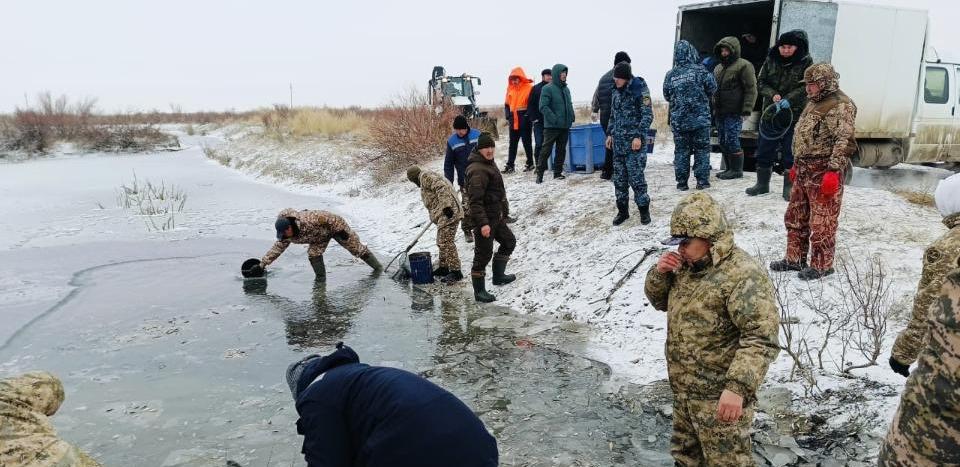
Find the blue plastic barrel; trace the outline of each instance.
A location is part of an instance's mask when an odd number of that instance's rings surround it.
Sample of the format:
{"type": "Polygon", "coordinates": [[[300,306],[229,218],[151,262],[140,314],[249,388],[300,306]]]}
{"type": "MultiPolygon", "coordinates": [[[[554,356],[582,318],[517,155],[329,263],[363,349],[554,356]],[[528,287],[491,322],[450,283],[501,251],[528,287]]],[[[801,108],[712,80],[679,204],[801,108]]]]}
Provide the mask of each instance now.
{"type": "Polygon", "coordinates": [[[432,261],[430,252],[415,252],[408,256],[410,267],[412,280],[414,284],[428,284],[434,282],[432,271],[432,261]]]}

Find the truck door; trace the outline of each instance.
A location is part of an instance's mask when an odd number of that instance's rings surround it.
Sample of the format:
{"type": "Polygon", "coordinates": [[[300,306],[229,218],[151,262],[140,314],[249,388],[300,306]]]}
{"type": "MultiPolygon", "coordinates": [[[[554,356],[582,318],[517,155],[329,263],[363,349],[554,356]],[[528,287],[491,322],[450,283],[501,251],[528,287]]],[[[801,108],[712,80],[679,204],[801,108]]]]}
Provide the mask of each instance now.
{"type": "Polygon", "coordinates": [[[957,79],[957,66],[937,63],[927,63],[924,68],[923,80],[921,86],[918,106],[920,110],[915,125],[916,133],[911,145],[907,161],[912,163],[945,161],[950,154],[955,158],[960,157],[960,138],[957,138],[957,108],[960,95],[957,79]]]}

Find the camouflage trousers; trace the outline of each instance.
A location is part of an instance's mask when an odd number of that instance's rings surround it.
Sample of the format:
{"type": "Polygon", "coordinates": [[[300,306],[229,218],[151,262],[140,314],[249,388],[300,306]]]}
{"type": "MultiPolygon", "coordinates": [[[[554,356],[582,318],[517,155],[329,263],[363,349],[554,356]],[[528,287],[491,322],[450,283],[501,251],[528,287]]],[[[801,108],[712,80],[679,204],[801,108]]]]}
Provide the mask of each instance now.
{"type": "MultiPolygon", "coordinates": [[[[469,211],[469,200],[467,192],[464,186],[460,186],[460,191],[461,205],[465,214],[469,211]]],[[[465,236],[472,233],[473,228],[472,223],[469,215],[465,215],[461,222],[461,227],[465,236]]]]}
{"type": "Polygon", "coordinates": [[[786,260],[795,263],[806,262],[808,251],[810,256],[809,267],[820,270],[826,270],[833,266],[835,251],[836,236],[843,192],[842,183],[838,193],[830,197],[823,197],[820,193],[820,186],[823,175],[827,172],[828,158],[820,159],[798,159],[794,162],[797,167],[797,176],[791,192],[788,206],[785,215],[785,224],[788,236],[787,243],[786,260]]]}
{"type": "Polygon", "coordinates": [[[722,467],[726,466],[735,467],[752,466],[756,465],[752,455],[752,445],[749,431],[754,415],[754,408],[750,406],[745,407],[741,418],[737,423],[727,424],[716,421],[717,400],[688,400],[676,398],[673,405],[673,434],[671,440],[671,453],[677,466],[690,467],[697,466],[722,467]]]}
{"type": "Polygon", "coordinates": [[[451,222],[444,225],[438,225],[437,238],[437,245],[439,249],[439,267],[445,267],[452,271],[461,269],[461,264],[455,242],[455,238],[459,222],[451,222]]]}
{"type": "Polygon", "coordinates": [[[741,153],[742,151],[740,140],[740,134],[742,129],[743,119],[740,115],[734,114],[722,115],[717,117],[718,142],[721,147],[721,150],[729,154],[741,153]]]}
{"type": "Polygon", "coordinates": [[[910,385],[915,376],[911,375],[900,404],[880,452],[878,462],[878,467],[917,467],[954,466],[960,465],[960,429],[955,420],[951,421],[932,410],[938,404],[934,402],[925,408],[918,405],[914,398],[916,390],[910,385]]]}
{"type": "Polygon", "coordinates": [[[612,178],[615,190],[615,196],[618,204],[628,203],[630,188],[634,193],[634,199],[638,206],[647,206],[650,202],[644,174],[647,157],[642,147],[639,151],[631,151],[631,139],[623,138],[614,138],[613,174],[612,178]]]}
{"type": "Polygon", "coordinates": [[[690,172],[690,157],[692,153],[694,160],[693,169],[696,180],[702,184],[709,184],[710,162],[710,127],[687,131],[674,131],[674,143],[675,147],[674,160],[675,175],[677,183],[687,183],[690,172]]]}
{"type": "Polygon", "coordinates": [[[333,239],[354,256],[360,258],[369,254],[369,249],[360,240],[358,235],[341,219],[331,223],[330,231],[334,232],[338,232],[329,237],[324,238],[317,242],[311,243],[308,248],[308,257],[312,258],[323,255],[328,245],[331,238],[333,239]]]}

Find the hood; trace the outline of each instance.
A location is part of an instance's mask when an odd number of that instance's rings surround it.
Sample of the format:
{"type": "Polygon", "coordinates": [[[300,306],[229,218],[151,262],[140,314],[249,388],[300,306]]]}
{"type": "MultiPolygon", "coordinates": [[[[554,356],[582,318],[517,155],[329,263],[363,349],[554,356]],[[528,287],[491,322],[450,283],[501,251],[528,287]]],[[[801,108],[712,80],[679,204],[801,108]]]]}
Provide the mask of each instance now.
{"type": "Polygon", "coordinates": [[[804,73],[802,83],[815,82],[820,86],[821,91],[818,96],[809,98],[812,102],[818,102],[835,93],[839,90],[839,75],[829,63],[817,63],[807,68],[804,73]]]}
{"type": "Polygon", "coordinates": [[[359,363],[359,357],[353,349],[339,342],[335,351],[323,357],[313,354],[290,365],[287,370],[286,375],[287,382],[291,390],[294,400],[320,375],[332,369],[343,365],[359,363]]]}
{"type": "Polygon", "coordinates": [[[552,83],[556,84],[560,86],[566,86],[566,83],[560,80],[560,73],[568,71],[568,66],[558,63],[553,66],[551,70],[553,79],[552,83]]]}
{"type": "Polygon", "coordinates": [[[727,36],[718,41],[714,48],[714,54],[719,58],[721,57],[720,50],[721,47],[726,47],[731,50],[731,55],[727,61],[732,62],[741,57],[741,46],[739,40],[735,37],[731,36],[727,36]]]}
{"type": "Polygon", "coordinates": [[[510,79],[515,77],[520,78],[520,87],[528,83],[533,83],[533,80],[527,77],[522,67],[514,67],[508,76],[508,85],[510,85],[510,79]]]}
{"type": "Polygon", "coordinates": [[[65,397],[63,385],[59,379],[48,372],[36,371],[13,377],[0,380],[0,402],[20,407],[25,407],[32,411],[38,412],[48,416],[55,414],[61,405],[65,397]]]}
{"type": "MultiPolygon", "coordinates": [[[[934,193],[935,204],[939,212],[944,218],[953,217],[960,213],[960,174],[954,174],[939,182],[934,193]]],[[[947,226],[953,228],[951,224],[947,226]]]]}
{"type": "Polygon", "coordinates": [[[674,210],[671,219],[671,236],[677,236],[696,237],[708,240],[712,243],[711,252],[713,263],[717,264],[729,255],[733,248],[733,234],[728,225],[722,207],[711,197],[705,193],[700,192],[689,195],[681,200],[674,210]]]}
{"type": "Polygon", "coordinates": [[[699,54],[694,46],[685,40],[680,40],[675,44],[674,53],[674,66],[695,65],[700,63],[699,54]]]}
{"type": "Polygon", "coordinates": [[[772,59],[776,60],[782,63],[792,63],[802,60],[809,55],[809,43],[807,33],[803,30],[798,29],[785,32],[780,35],[774,46],[769,51],[768,56],[772,59]],[[786,42],[796,43],[798,48],[794,55],[789,59],[784,59],[779,52],[778,47],[786,42]]]}

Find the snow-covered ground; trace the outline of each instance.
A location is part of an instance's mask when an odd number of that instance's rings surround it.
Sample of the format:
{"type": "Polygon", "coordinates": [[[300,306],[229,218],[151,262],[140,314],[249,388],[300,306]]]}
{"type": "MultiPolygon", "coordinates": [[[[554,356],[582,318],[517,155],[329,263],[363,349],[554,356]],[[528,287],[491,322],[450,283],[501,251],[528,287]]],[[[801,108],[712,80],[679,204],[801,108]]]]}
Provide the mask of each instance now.
{"type": "MultiPolygon", "coordinates": [[[[615,213],[612,184],[594,175],[572,174],[562,181],[547,180],[541,185],[534,184],[532,172],[505,176],[518,245],[507,270],[518,275],[517,282],[493,289],[499,303],[523,312],[543,314],[590,324],[597,330],[586,348],[589,356],[610,364],[619,380],[643,384],[667,377],[663,352],[666,318],[648,303],[642,290],[646,272],[658,257],[652,254],[607,301],[608,294],[649,248],[663,248],[658,241],[669,235],[669,217],[681,194],[674,187],[671,144],[659,144],[649,159],[646,170],[653,222],[643,227],[632,205],[632,217],[620,227],[610,225],[615,213]]],[[[836,338],[828,343],[823,371],[816,371],[818,402],[843,405],[845,399],[830,396],[840,389],[857,392],[867,399],[855,405],[873,416],[866,429],[876,436],[884,434],[905,381],[884,365],[894,338],[904,326],[920,274],[923,248],[945,231],[936,209],[911,204],[887,189],[906,180],[923,179],[926,187],[949,174],[943,170],[902,165],[883,172],[857,170],[854,180],[877,187],[850,186],[845,193],[837,244],[838,255],[863,269],[873,255],[882,258],[890,282],[891,319],[879,365],[851,372],[854,378],[837,370],[842,346],[836,338]]],[[[372,186],[360,161],[370,151],[344,142],[315,141],[265,145],[262,137],[247,135],[231,139],[216,150],[217,157],[250,176],[303,193],[320,193],[343,200],[342,213],[362,231],[361,237],[388,258],[400,251],[418,232],[417,226],[428,218],[415,188],[400,172],[390,184],[372,186]]],[[[783,220],[786,203],[780,198],[781,178],[775,175],[769,195],[748,198],[743,190],[754,183],[753,173],[734,181],[713,180],[708,192],[724,206],[738,245],[765,262],[783,257],[786,235],[783,220]]],[[[848,290],[838,273],[820,283],[808,284],[788,275],[777,281],[791,300],[797,334],[804,333],[811,346],[822,342],[823,323],[804,301],[822,292],[822,302],[839,306],[848,290]]],[[[805,392],[801,378],[791,378],[791,361],[783,351],[769,372],[765,387],[788,387],[797,399],[805,392]]],[[[466,271],[472,258],[472,246],[458,236],[458,247],[466,271]]],[[[433,229],[420,242],[418,249],[436,251],[433,229]]],[[[497,147],[497,162],[503,166],[506,155],[505,137],[497,147]]],[[[858,364],[866,361],[855,351],[849,349],[846,361],[858,364]]],[[[423,165],[429,170],[442,170],[441,151],[437,159],[423,165]]],[[[719,167],[719,155],[713,154],[713,168],[719,167]]],[[[290,206],[297,208],[323,208],[319,206],[290,206]]],[[[468,290],[468,282],[456,286],[468,290]]]]}

